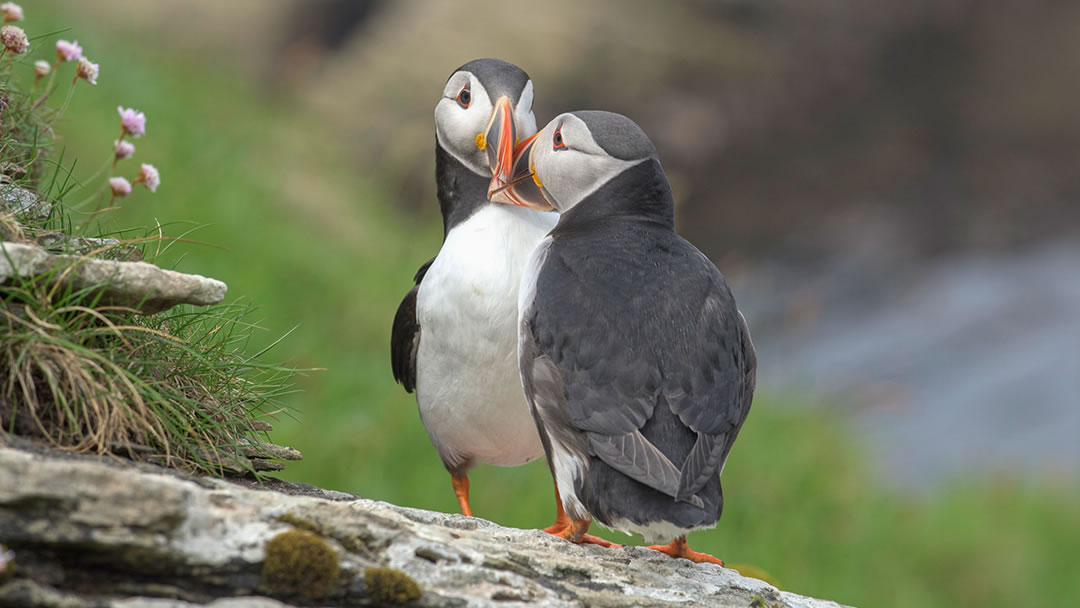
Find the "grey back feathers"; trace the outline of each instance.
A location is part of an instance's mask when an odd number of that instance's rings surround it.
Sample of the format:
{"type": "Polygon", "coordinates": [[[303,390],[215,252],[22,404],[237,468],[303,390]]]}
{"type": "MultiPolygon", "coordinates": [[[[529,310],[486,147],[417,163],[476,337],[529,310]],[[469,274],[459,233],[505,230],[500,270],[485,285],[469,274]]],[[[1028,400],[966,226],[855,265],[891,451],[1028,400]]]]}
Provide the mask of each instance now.
{"type": "Polygon", "coordinates": [[[519,303],[519,352],[522,383],[539,428],[567,513],[574,519],[594,518],[602,524],[667,540],[716,523],[724,506],[720,475],[734,441],[749,411],[756,382],[756,359],[748,330],[723,276],[707,257],[674,232],[672,197],[653,143],[631,119],[609,112],[583,111],[557,117],[540,133],[532,150],[532,168],[561,217],[532,276],[531,288],[519,303]]]}
{"type": "Polygon", "coordinates": [[[606,152],[613,157],[621,160],[632,161],[650,158],[658,159],[655,147],[643,130],[633,121],[625,116],[611,112],[592,110],[571,112],[586,124],[596,143],[606,152]]]}

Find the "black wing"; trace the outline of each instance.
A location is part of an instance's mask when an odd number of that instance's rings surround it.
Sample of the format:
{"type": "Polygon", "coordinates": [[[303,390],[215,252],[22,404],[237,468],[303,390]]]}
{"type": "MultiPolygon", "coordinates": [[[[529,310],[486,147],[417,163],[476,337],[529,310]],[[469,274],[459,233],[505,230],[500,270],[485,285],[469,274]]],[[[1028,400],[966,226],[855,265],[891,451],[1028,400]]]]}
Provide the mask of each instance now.
{"type": "Polygon", "coordinates": [[[419,268],[414,277],[415,286],[407,293],[398,308],[393,321],[391,339],[391,365],[394,378],[399,383],[410,393],[415,390],[416,378],[416,355],[420,337],[421,329],[417,321],[416,306],[417,291],[427,271],[434,260],[433,257],[419,268]]]}
{"type": "Polygon", "coordinates": [[[553,393],[532,396],[537,405],[548,403],[548,415],[538,406],[537,415],[550,418],[548,433],[576,431],[590,453],[627,476],[675,498],[700,506],[702,500],[694,494],[718,473],[749,410],[753,390],[755,361],[748,332],[724,279],[712,263],[687,242],[669,232],[650,244],[641,234],[631,246],[624,240],[610,240],[611,250],[595,240],[553,248],[539,277],[536,299],[523,321],[522,338],[534,343],[535,362],[522,361],[523,376],[532,368],[555,367],[557,382],[536,383],[534,390],[553,393]]]}

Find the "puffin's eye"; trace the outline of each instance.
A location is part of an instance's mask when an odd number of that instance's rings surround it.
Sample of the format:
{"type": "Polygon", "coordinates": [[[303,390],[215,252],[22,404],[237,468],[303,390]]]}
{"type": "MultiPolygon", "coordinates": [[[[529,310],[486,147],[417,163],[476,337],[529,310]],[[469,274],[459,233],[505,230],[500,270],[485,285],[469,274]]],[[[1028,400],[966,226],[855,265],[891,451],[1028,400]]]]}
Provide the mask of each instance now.
{"type": "Polygon", "coordinates": [[[459,104],[462,108],[468,108],[471,102],[470,84],[466,83],[461,90],[458,95],[456,99],[459,104]]]}
{"type": "Polygon", "coordinates": [[[561,150],[568,149],[564,142],[561,132],[561,127],[555,131],[553,135],[553,150],[561,150]]]}

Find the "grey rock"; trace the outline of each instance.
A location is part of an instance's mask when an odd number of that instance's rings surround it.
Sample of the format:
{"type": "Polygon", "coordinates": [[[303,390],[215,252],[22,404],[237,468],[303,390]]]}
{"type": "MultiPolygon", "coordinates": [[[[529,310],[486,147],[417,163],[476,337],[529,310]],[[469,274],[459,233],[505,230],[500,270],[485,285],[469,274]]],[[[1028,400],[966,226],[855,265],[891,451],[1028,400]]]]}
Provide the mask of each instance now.
{"type": "Polygon", "coordinates": [[[505,528],[485,520],[413,509],[273,479],[253,488],[226,481],[187,477],[176,472],[50,453],[0,448],[0,541],[17,551],[17,578],[0,588],[0,605],[55,606],[141,606],[182,607],[205,603],[223,608],[305,605],[379,605],[388,597],[365,583],[368,568],[391,568],[412,579],[422,591],[414,606],[747,606],[835,608],[837,604],[780,591],[766,583],[717,566],[672,559],[641,547],[610,549],[574,545],[540,532],[505,528]],[[338,558],[339,573],[321,597],[290,596],[263,567],[268,560],[268,541],[286,532],[309,540],[338,558]]]}
{"type": "Polygon", "coordinates": [[[31,580],[24,579],[11,582],[0,587],[0,606],[14,606],[58,608],[84,608],[89,605],[87,601],[74,594],[64,593],[45,585],[41,585],[31,580]]]}
{"type": "Polygon", "coordinates": [[[52,206],[49,202],[42,200],[32,191],[17,186],[4,184],[0,186],[0,210],[5,211],[24,221],[43,220],[50,215],[52,206]]]}
{"type": "Polygon", "coordinates": [[[124,261],[142,261],[142,255],[141,248],[131,245],[123,245],[118,239],[87,237],[75,237],[60,231],[38,231],[32,233],[34,242],[52,253],[66,253],[82,255],[92,255],[99,257],[124,261]]]}
{"type": "Polygon", "coordinates": [[[52,274],[54,280],[69,282],[76,289],[100,287],[103,301],[110,304],[131,307],[144,314],[153,314],[180,304],[207,305],[221,303],[228,287],[223,282],[201,276],[166,270],[145,262],[126,262],[91,258],[74,255],[57,255],[35,246],[4,241],[0,246],[0,283],[17,276],[26,277],[52,274]]]}
{"type": "Polygon", "coordinates": [[[111,601],[110,608],[192,608],[196,606],[207,608],[289,608],[288,604],[266,597],[251,596],[247,597],[224,598],[205,604],[196,604],[179,600],[159,598],[139,597],[111,601]]]}
{"type": "Polygon", "coordinates": [[[9,183],[14,180],[19,180],[25,177],[27,172],[25,166],[14,162],[0,162],[0,182],[5,183],[9,183]]]}
{"type": "Polygon", "coordinates": [[[61,592],[52,587],[24,579],[0,588],[0,606],[45,608],[193,608],[197,606],[209,608],[289,608],[290,605],[271,598],[256,596],[224,598],[207,603],[194,603],[177,599],[140,596],[105,600],[84,597],[74,594],[61,592]]]}
{"type": "Polygon", "coordinates": [[[240,439],[240,450],[243,455],[250,458],[275,458],[285,460],[298,461],[302,459],[302,455],[300,451],[291,447],[278,445],[267,442],[256,440],[240,439]]]}

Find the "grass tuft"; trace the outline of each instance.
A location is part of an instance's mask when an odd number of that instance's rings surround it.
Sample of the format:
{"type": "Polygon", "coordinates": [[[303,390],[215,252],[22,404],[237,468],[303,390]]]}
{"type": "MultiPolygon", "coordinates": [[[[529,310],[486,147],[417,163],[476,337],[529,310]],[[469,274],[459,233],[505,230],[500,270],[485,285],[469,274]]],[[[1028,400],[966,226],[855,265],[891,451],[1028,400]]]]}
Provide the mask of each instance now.
{"type": "Polygon", "coordinates": [[[266,449],[265,432],[272,427],[265,420],[285,411],[279,400],[292,392],[291,378],[297,369],[260,362],[267,349],[248,355],[248,344],[259,327],[250,321],[252,306],[242,303],[204,308],[180,307],[149,317],[102,300],[103,284],[75,288],[65,279],[85,259],[141,260],[163,254],[173,242],[187,239],[165,237],[159,224],[140,237],[103,227],[112,219],[106,209],[84,210],[107,194],[107,170],[113,161],[107,140],[101,147],[111,155],[98,171],[76,172],[79,163],[53,147],[58,135],[53,131],[73,98],[74,87],[55,84],[56,73],[39,82],[33,80],[32,59],[22,57],[0,65],[0,236],[5,241],[35,244],[55,253],[76,254],[73,262],[34,276],[13,276],[0,286],[0,368],[8,371],[0,380],[0,432],[33,438],[65,450],[121,455],[191,471],[222,475],[273,467],[262,459],[267,456],[299,457],[293,451],[266,449]]]}
{"type": "Polygon", "coordinates": [[[100,289],[56,289],[52,275],[15,279],[0,290],[0,367],[10,371],[0,388],[0,423],[6,432],[42,439],[54,447],[105,454],[117,453],[189,470],[222,474],[251,468],[241,449],[261,440],[254,420],[282,412],[278,399],[291,392],[291,368],[266,364],[243,351],[256,326],[247,320],[253,308],[238,303],[199,310],[183,307],[153,316],[139,316],[130,308],[100,305],[95,301],[100,289]]]}

